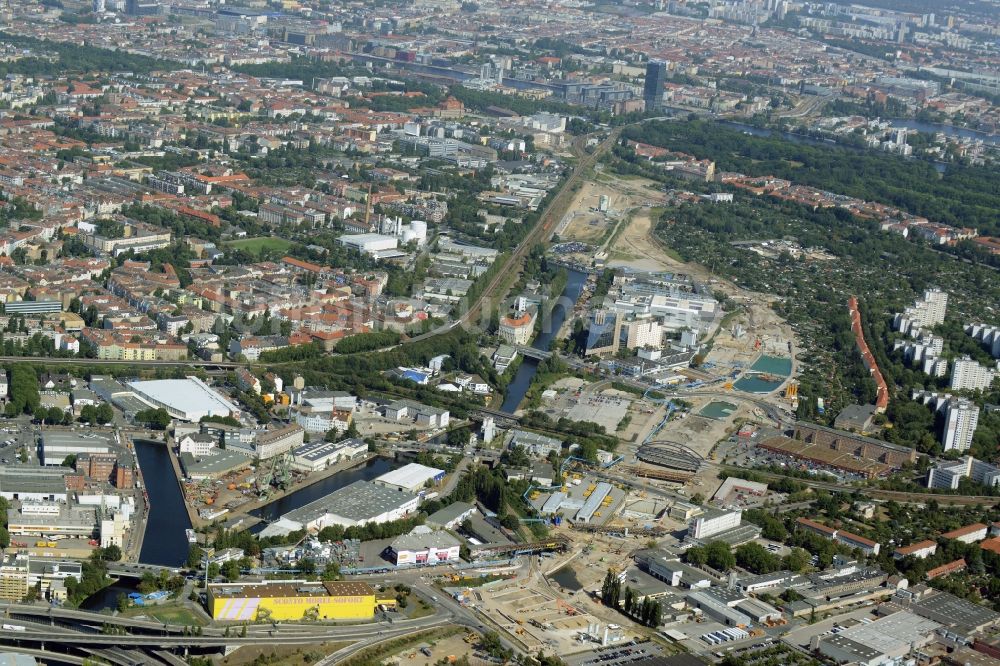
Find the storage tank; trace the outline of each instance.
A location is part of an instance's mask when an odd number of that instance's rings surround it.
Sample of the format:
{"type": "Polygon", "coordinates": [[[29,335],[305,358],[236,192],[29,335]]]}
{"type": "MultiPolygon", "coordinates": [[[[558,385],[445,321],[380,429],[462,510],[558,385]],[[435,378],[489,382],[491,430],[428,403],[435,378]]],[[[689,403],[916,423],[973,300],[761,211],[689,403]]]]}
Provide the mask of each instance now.
{"type": "Polygon", "coordinates": [[[421,243],[425,241],[427,237],[427,224],[425,221],[413,220],[409,226],[410,230],[415,234],[415,238],[421,243]]]}

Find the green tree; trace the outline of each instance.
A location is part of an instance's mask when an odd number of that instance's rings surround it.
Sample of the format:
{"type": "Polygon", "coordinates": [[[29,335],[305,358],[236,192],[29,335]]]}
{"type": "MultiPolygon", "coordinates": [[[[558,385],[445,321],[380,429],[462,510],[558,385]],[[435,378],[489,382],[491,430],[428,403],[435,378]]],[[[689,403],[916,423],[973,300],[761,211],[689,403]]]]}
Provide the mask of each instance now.
{"type": "Polygon", "coordinates": [[[725,572],[730,570],[736,566],[736,559],[731,550],[729,545],[720,541],[712,541],[705,547],[706,553],[707,565],[718,571],[725,572]]]}

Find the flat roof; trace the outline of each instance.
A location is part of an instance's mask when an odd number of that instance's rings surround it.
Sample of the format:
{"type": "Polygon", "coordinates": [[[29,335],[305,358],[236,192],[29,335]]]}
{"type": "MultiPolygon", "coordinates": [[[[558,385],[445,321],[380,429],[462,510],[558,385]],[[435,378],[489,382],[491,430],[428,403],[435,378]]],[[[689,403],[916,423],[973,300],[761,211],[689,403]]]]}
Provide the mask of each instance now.
{"type": "Polygon", "coordinates": [[[293,456],[311,461],[320,460],[339,451],[348,448],[353,448],[359,446],[363,446],[367,448],[367,444],[362,440],[358,438],[351,438],[336,442],[328,442],[321,440],[307,443],[300,446],[293,450],[293,456]]]}
{"type": "Polygon", "coordinates": [[[969,634],[975,632],[979,627],[997,623],[1000,619],[1000,615],[988,607],[973,603],[946,592],[938,592],[917,601],[911,606],[911,610],[920,616],[941,624],[963,634],[969,634]]]}
{"type": "Polygon", "coordinates": [[[439,530],[429,532],[405,534],[395,539],[391,544],[392,549],[397,552],[404,550],[416,551],[425,549],[430,547],[439,548],[447,548],[461,545],[462,542],[448,532],[443,530],[439,530]]]}
{"type": "Polygon", "coordinates": [[[129,386],[142,396],[185,414],[203,414],[213,416],[226,416],[239,411],[238,407],[224,398],[195,376],[190,376],[184,379],[168,379],[130,382],[129,386]]]}
{"type": "Polygon", "coordinates": [[[320,583],[301,581],[291,581],[255,584],[210,585],[209,589],[214,597],[241,598],[249,598],[272,597],[278,598],[320,596],[324,595],[333,597],[348,596],[374,596],[375,592],[373,587],[369,583],[350,581],[325,581],[320,583]]]}
{"type": "Polygon", "coordinates": [[[364,521],[402,506],[416,499],[414,494],[382,487],[366,481],[358,480],[326,496],[287,513],[282,517],[304,524],[309,523],[325,515],[330,514],[354,521],[364,521]]]}
{"type": "Polygon", "coordinates": [[[406,488],[414,488],[423,485],[427,480],[436,478],[444,474],[444,470],[439,469],[427,466],[417,463],[409,463],[409,464],[376,477],[373,481],[384,485],[391,485],[406,488]]]}
{"type": "Polygon", "coordinates": [[[920,641],[940,627],[940,624],[907,611],[900,611],[867,623],[860,623],[841,632],[840,635],[862,645],[891,655],[899,653],[904,654],[908,652],[912,644],[920,641]]]}
{"type": "Polygon", "coordinates": [[[249,465],[252,461],[246,456],[240,453],[223,449],[214,449],[212,454],[196,457],[190,453],[180,453],[180,461],[185,473],[189,476],[196,474],[217,474],[224,473],[244,465],[249,465]]]}
{"type": "Polygon", "coordinates": [[[457,501],[431,514],[427,519],[428,523],[444,524],[456,519],[467,512],[476,509],[473,505],[466,502],[457,501]]]}

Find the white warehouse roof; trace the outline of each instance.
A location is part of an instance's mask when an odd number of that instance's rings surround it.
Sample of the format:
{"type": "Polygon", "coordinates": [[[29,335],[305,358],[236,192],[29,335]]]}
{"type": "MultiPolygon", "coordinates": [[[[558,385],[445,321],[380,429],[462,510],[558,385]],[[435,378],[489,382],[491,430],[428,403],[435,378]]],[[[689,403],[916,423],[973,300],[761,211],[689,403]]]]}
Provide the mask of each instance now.
{"type": "Polygon", "coordinates": [[[129,382],[129,385],[141,399],[155,407],[163,407],[173,416],[183,420],[195,422],[206,416],[228,416],[241,410],[195,376],[189,376],[184,379],[172,379],[129,382]]]}
{"type": "Polygon", "coordinates": [[[444,470],[434,468],[417,463],[411,463],[402,467],[384,474],[374,479],[373,482],[383,486],[400,488],[404,490],[416,491],[422,488],[428,480],[439,478],[444,475],[444,470]]]}

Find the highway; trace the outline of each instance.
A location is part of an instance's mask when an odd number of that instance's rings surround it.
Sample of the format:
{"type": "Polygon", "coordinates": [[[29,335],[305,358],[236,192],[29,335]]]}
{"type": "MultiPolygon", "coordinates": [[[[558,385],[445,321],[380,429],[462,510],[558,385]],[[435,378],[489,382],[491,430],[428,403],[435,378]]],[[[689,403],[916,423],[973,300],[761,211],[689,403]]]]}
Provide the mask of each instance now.
{"type": "MultiPolygon", "coordinates": [[[[284,644],[282,645],[313,644],[351,640],[364,641],[378,635],[396,637],[454,622],[451,612],[438,614],[413,620],[399,620],[390,625],[380,624],[373,625],[321,626],[311,633],[285,631],[281,626],[267,630],[267,635],[196,636],[96,634],[77,632],[52,632],[38,633],[5,629],[0,629],[0,642],[9,644],[13,641],[52,645],[155,648],[219,648],[230,646],[284,644]]],[[[16,625],[16,619],[9,622],[16,625]]]]}

